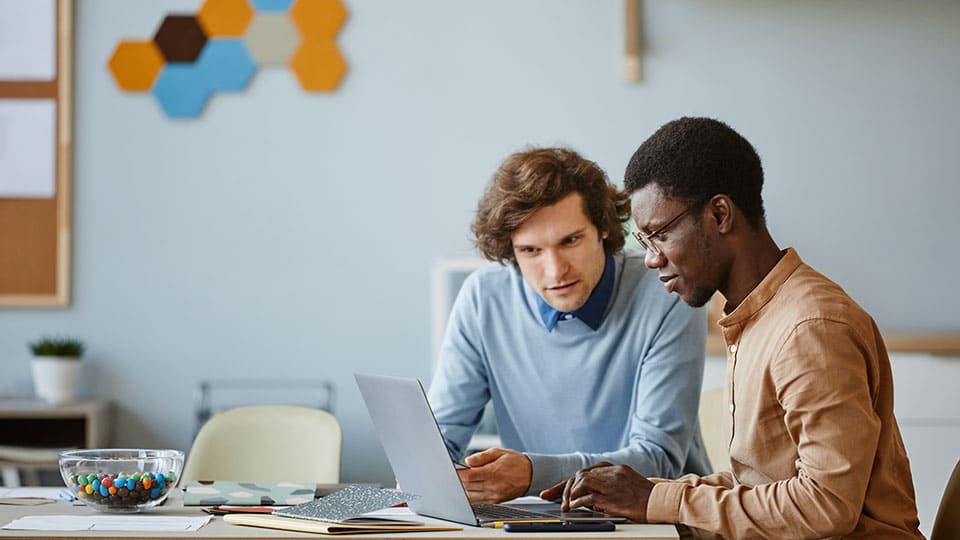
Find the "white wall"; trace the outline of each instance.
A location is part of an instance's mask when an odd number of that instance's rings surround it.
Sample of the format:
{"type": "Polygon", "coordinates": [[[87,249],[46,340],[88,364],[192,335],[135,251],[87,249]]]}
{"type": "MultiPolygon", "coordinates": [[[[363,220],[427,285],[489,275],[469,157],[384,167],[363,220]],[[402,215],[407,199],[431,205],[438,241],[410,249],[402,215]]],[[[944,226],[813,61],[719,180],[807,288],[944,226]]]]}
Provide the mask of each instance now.
{"type": "Polygon", "coordinates": [[[75,168],[73,305],[66,309],[0,309],[0,392],[25,393],[30,387],[26,342],[46,333],[72,333],[89,341],[83,390],[117,402],[116,444],[188,448],[192,434],[192,390],[197,379],[220,376],[327,377],[338,383],[337,413],[345,427],[343,479],[390,481],[389,469],[353,383],[355,369],[430,377],[429,268],[434,259],[472,255],[468,226],[477,197],[500,158],[528,143],[572,145],[619,178],[632,150],[663,122],[681,115],[711,115],[727,121],[754,142],[765,163],[768,218],[776,238],[846,287],[886,328],[960,330],[960,291],[951,283],[960,266],[952,238],[960,189],[957,145],[960,31],[960,3],[945,1],[649,0],[645,3],[644,81],[628,84],[622,79],[623,26],[621,2],[539,0],[468,3],[433,0],[347,2],[351,17],[338,40],[351,68],[338,93],[305,95],[285,69],[261,70],[243,94],[215,96],[198,121],[168,121],[150,96],[121,93],[105,67],[118,39],[149,37],[168,12],[196,12],[199,0],[78,0],[76,8],[75,168]]]}

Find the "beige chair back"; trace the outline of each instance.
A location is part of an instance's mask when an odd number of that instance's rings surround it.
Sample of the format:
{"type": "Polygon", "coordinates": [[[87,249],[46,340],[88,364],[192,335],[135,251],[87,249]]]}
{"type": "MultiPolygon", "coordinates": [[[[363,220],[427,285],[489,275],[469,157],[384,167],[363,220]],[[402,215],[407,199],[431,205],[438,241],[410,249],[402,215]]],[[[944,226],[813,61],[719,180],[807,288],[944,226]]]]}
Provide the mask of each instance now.
{"type": "Polygon", "coordinates": [[[183,482],[199,480],[224,480],[262,482],[300,482],[339,483],[342,437],[340,425],[332,414],[318,409],[290,406],[252,406],[233,409],[213,416],[199,431],[190,450],[182,476],[183,482]]]}
{"type": "Polygon", "coordinates": [[[730,470],[728,448],[729,440],[724,416],[727,410],[723,402],[723,388],[714,388],[702,392],[699,407],[699,421],[706,450],[714,471],[730,470]]]}
{"type": "Polygon", "coordinates": [[[930,538],[930,540],[952,540],[960,538],[960,462],[959,460],[949,479],[941,499],[930,538]]]}

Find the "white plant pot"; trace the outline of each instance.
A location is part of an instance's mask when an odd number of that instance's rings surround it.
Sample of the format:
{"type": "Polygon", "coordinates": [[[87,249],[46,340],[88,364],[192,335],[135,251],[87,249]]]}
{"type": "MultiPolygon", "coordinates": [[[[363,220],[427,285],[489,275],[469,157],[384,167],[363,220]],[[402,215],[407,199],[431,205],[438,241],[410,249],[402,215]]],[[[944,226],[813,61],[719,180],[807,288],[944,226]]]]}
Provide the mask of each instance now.
{"type": "Polygon", "coordinates": [[[53,404],[59,404],[75,400],[80,363],[79,359],[49,356],[47,357],[34,357],[31,364],[34,386],[37,397],[53,404]]]}

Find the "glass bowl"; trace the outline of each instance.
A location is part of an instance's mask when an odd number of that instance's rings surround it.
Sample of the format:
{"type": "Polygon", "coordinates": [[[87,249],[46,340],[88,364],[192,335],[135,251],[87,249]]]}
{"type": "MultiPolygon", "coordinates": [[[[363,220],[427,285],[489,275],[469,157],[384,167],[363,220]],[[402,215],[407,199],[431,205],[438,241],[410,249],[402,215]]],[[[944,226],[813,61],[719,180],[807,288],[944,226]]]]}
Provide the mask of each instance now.
{"type": "Polygon", "coordinates": [[[82,502],[101,511],[124,513],[138,512],[160,504],[175,486],[183,467],[184,453],[176,450],[130,449],[86,449],[60,452],[59,457],[59,467],[62,478],[71,492],[82,502]]]}

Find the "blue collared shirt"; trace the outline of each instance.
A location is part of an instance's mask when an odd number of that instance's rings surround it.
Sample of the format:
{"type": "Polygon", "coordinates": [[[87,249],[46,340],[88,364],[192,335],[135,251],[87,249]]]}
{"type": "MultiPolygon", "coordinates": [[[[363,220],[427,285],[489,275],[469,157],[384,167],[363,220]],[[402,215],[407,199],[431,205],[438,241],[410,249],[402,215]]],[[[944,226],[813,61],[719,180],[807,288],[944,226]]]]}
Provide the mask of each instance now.
{"type": "Polygon", "coordinates": [[[547,330],[552,332],[560,318],[568,315],[579,319],[596,332],[599,328],[613,291],[614,279],[614,262],[612,256],[607,255],[605,259],[605,266],[601,279],[591,293],[584,305],[578,309],[571,312],[562,312],[558,311],[537,295],[537,303],[541,318],[547,330]]]}

